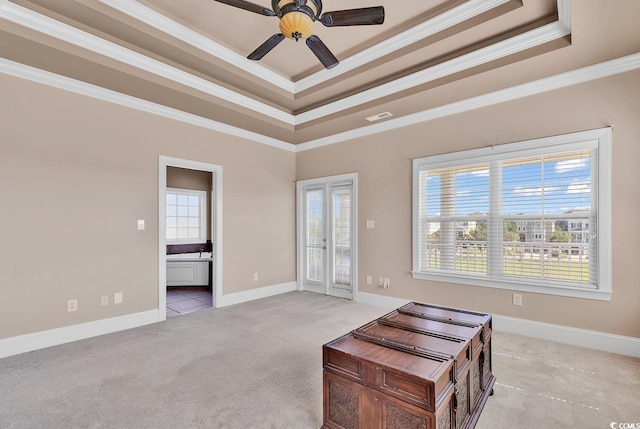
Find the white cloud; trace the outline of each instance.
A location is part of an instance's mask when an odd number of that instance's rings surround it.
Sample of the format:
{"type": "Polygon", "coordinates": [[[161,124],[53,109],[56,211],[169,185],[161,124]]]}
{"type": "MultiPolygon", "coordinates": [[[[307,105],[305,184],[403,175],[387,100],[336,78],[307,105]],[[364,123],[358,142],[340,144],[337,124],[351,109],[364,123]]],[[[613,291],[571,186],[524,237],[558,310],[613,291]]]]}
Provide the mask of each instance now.
{"type": "Polygon", "coordinates": [[[555,173],[565,173],[574,170],[588,167],[588,159],[584,158],[578,159],[572,159],[558,162],[555,166],[555,173]]]}
{"type": "MultiPolygon", "coordinates": [[[[539,187],[535,188],[530,188],[516,187],[513,191],[514,194],[525,196],[542,196],[543,188],[539,187]]],[[[544,189],[544,193],[547,194],[561,190],[557,187],[545,187],[544,189]]]]}
{"type": "Polygon", "coordinates": [[[589,180],[575,180],[568,186],[567,190],[567,194],[572,194],[591,193],[590,182],[589,180]]]}
{"type": "Polygon", "coordinates": [[[483,177],[487,177],[489,176],[489,172],[488,168],[483,170],[478,170],[468,171],[461,173],[459,173],[459,176],[468,176],[483,177]]]}
{"type": "Polygon", "coordinates": [[[472,175],[480,177],[488,177],[489,175],[489,170],[487,169],[488,170],[483,170],[475,171],[471,172],[472,175]]]}

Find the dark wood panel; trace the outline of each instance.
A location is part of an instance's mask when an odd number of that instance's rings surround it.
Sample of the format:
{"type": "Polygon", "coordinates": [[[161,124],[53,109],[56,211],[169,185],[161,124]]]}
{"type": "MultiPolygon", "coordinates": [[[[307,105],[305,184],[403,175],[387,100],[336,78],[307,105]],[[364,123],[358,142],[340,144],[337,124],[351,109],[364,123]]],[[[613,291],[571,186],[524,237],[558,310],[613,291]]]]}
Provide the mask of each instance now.
{"type": "Polygon", "coordinates": [[[352,427],[363,429],[468,429],[474,428],[487,399],[493,392],[495,377],[492,372],[491,349],[491,315],[464,310],[417,303],[410,303],[323,346],[324,410],[324,428],[341,429],[352,427]]]}

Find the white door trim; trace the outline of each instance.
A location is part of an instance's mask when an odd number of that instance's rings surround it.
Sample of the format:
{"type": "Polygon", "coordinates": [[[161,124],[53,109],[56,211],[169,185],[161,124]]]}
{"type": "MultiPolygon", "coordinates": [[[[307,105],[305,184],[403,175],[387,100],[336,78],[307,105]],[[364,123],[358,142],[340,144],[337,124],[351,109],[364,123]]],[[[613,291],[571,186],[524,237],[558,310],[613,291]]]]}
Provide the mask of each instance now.
{"type": "Polygon", "coordinates": [[[158,310],[166,309],[166,224],[166,187],[167,167],[173,167],[212,172],[212,193],[209,197],[211,208],[212,237],[213,253],[215,266],[212,287],[213,307],[217,308],[222,301],[222,260],[223,256],[222,229],[222,199],[223,180],[222,176],[223,168],[219,165],[160,155],[159,159],[158,182],[158,235],[159,239],[158,256],[159,273],[158,278],[158,310]]]}
{"type": "Polygon", "coordinates": [[[297,274],[296,289],[302,292],[304,280],[304,259],[302,255],[304,244],[304,212],[305,204],[303,191],[305,187],[325,184],[328,182],[352,181],[352,244],[352,264],[351,268],[352,278],[352,300],[357,302],[358,284],[358,179],[358,173],[348,173],[344,174],[317,178],[302,180],[296,182],[296,206],[297,236],[296,240],[297,246],[297,274]]]}

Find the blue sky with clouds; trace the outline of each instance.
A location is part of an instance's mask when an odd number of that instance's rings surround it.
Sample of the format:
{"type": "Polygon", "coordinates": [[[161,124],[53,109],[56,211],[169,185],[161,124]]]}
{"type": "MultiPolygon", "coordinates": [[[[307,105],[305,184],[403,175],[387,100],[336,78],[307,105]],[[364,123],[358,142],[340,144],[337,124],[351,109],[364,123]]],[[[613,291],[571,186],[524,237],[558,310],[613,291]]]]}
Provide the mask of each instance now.
{"type": "MultiPolygon", "coordinates": [[[[591,159],[586,157],[533,163],[529,161],[519,164],[512,163],[502,168],[502,194],[503,214],[554,214],[565,213],[572,210],[583,210],[591,207],[591,159]]],[[[489,207],[489,169],[481,167],[474,171],[458,173],[455,177],[455,206],[457,215],[466,215],[476,212],[488,213],[489,207]]],[[[437,216],[441,215],[440,192],[440,177],[435,175],[427,178],[427,216],[437,216]]]]}

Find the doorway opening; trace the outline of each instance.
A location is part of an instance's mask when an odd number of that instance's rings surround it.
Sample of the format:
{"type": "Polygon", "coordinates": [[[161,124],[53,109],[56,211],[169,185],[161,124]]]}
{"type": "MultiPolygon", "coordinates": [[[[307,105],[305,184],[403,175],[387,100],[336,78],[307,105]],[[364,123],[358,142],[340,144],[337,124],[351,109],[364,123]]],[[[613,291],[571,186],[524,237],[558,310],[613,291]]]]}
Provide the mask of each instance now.
{"type": "Polygon", "coordinates": [[[159,156],[159,239],[158,258],[159,264],[158,303],[160,314],[164,313],[164,318],[177,316],[209,307],[216,307],[217,298],[221,295],[222,263],[222,167],[217,165],[165,156],[159,156]]]}
{"type": "Polygon", "coordinates": [[[357,173],[298,181],[297,184],[297,223],[298,289],[318,293],[349,299],[356,299],[357,285],[357,173]]]}

